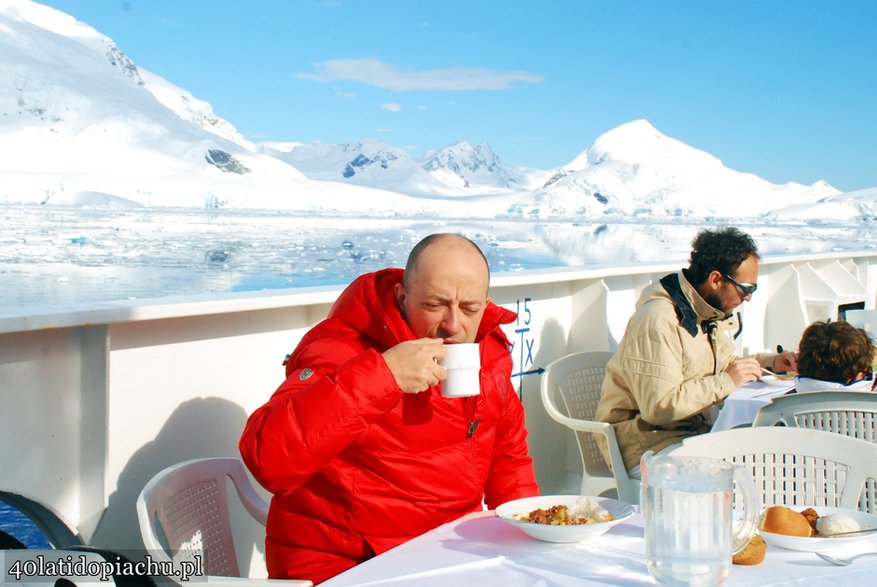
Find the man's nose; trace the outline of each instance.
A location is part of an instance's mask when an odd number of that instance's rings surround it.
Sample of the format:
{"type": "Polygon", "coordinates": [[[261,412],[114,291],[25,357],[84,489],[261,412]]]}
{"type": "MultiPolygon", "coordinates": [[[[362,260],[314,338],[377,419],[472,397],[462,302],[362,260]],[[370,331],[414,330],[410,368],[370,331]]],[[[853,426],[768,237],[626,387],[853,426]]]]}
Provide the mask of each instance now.
{"type": "Polygon", "coordinates": [[[448,334],[453,335],[459,332],[461,327],[460,316],[460,309],[451,307],[446,312],[442,325],[443,328],[448,334]]]}

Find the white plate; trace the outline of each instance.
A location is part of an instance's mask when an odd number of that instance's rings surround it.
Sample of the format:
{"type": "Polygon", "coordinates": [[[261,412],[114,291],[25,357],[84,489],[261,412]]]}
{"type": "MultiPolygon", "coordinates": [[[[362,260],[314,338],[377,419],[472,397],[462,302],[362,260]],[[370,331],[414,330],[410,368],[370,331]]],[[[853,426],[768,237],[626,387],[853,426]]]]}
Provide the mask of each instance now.
{"type": "MultiPolygon", "coordinates": [[[[791,550],[807,552],[830,552],[854,547],[864,543],[876,544],[877,537],[875,533],[833,538],[829,537],[805,537],[791,536],[767,532],[759,530],[760,534],[768,545],[791,550]]],[[[857,521],[862,529],[873,528],[877,527],[877,515],[850,509],[827,507],[813,507],[820,516],[836,513],[842,513],[857,521]]],[[[800,511],[806,508],[792,507],[796,511],[800,511]]]]}
{"type": "Polygon", "coordinates": [[[780,376],[774,375],[764,375],[759,378],[759,380],[764,383],[772,386],[783,387],[790,387],[794,386],[794,377],[784,378],[780,376]]]}
{"type": "Polygon", "coordinates": [[[549,525],[523,521],[515,518],[515,514],[525,516],[535,509],[546,509],[556,505],[573,506],[581,496],[577,495],[549,495],[512,500],[496,508],[496,515],[503,520],[519,528],[533,538],[547,542],[564,543],[581,542],[603,534],[615,525],[632,515],[635,509],[625,502],[603,497],[590,497],[613,516],[613,521],[579,525],[549,525]]]}

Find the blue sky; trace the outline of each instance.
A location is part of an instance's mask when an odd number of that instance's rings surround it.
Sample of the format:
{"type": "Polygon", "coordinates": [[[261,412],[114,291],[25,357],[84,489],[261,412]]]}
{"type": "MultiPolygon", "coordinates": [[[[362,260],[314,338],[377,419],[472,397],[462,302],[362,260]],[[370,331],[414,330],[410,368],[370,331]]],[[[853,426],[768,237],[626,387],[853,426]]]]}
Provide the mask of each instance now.
{"type": "Polygon", "coordinates": [[[877,2],[869,0],[646,1],[602,0],[45,0],[46,4],[68,13],[113,39],[137,64],[206,100],[249,140],[342,143],[370,136],[409,149],[414,156],[459,140],[489,144],[505,163],[548,169],[569,163],[601,134],[631,120],[644,118],[665,134],[713,154],[734,170],[753,173],[775,183],[827,181],[844,192],[877,186],[877,2]]]}

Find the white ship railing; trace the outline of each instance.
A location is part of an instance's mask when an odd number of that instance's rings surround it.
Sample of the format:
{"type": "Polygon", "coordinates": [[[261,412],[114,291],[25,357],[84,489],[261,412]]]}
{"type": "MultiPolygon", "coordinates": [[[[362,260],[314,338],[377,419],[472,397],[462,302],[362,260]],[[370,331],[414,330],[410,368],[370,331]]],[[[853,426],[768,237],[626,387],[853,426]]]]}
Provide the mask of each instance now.
{"type": "MultiPolygon", "coordinates": [[[[194,457],[237,455],[237,442],[247,415],[267,400],[283,378],[282,360],[309,328],[323,318],[342,288],[332,287],[94,304],[85,307],[45,309],[23,315],[13,311],[0,314],[0,391],[4,405],[0,451],[0,488],[43,505],[83,540],[112,549],[140,548],[134,505],[137,494],[154,473],[171,464],[194,457]]],[[[540,404],[539,380],[542,367],[554,359],[575,350],[614,350],[642,288],[679,265],[601,266],[597,268],[501,273],[492,278],[491,293],[495,302],[518,313],[518,321],[506,329],[514,344],[515,384],[526,407],[531,448],[543,493],[565,491],[578,487],[581,468],[572,435],[550,420],[540,404]]],[[[744,329],[738,343],[741,352],[796,346],[801,331],[811,320],[835,317],[847,307],[874,308],[877,285],[877,252],[843,252],[762,259],[758,291],[743,310],[744,329]]]]}

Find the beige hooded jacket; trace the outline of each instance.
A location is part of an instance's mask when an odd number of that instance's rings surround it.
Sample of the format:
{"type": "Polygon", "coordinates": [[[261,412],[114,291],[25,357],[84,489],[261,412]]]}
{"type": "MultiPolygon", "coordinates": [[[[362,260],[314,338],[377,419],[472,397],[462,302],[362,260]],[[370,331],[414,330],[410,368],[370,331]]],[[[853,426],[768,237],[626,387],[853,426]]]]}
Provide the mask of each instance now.
{"type": "MultiPolygon", "coordinates": [[[[715,409],[736,387],[732,379],[724,370],[735,357],[733,338],[739,331],[738,318],[724,318],[724,314],[704,301],[681,271],[666,276],[643,291],[616,353],[609,362],[596,415],[598,420],[613,424],[625,466],[630,469],[639,464],[642,454],[648,450],[658,451],[687,437],[710,431],[715,409]]],[[[771,366],[775,355],[766,353],[755,356],[763,366],[771,366]]],[[[608,463],[608,448],[603,440],[603,453],[608,463]]]]}

